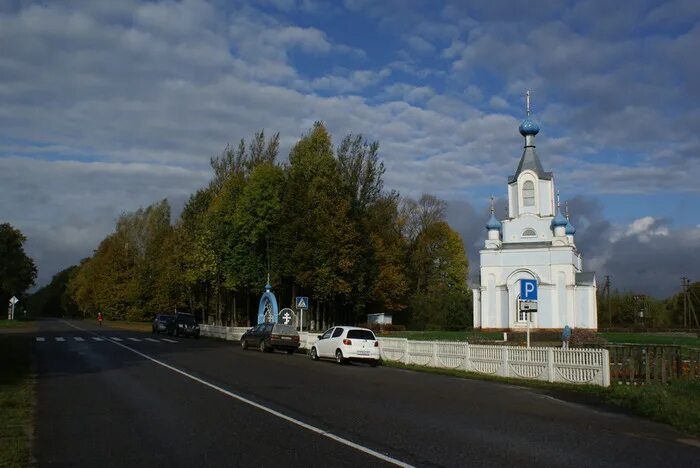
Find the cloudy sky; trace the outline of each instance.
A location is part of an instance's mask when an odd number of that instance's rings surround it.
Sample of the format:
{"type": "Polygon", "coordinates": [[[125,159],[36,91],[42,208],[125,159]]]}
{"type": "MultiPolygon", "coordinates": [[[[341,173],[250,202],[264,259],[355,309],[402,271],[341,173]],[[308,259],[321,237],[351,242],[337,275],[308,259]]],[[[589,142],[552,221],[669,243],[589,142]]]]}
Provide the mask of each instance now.
{"type": "Polygon", "coordinates": [[[532,91],[534,114],[542,129],[536,141],[545,169],[554,172],[563,200],[568,200],[587,268],[611,277],[618,288],[664,296],[678,290],[682,274],[700,280],[700,53],[700,4],[697,0],[609,2],[375,0],[159,1],[104,0],[47,2],[0,0],[0,222],[11,222],[28,236],[27,250],[40,264],[39,283],[46,283],[54,273],[90,254],[120,214],[168,197],[176,209],[210,178],[208,160],[226,145],[261,129],[281,133],[282,155],[315,120],[326,121],[337,141],[347,132],[361,133],[380,142],[388,187],[414,197],[427,191],[450,201],[449,220],[462,234],[475,272],[490,195],[505,197],[507,176],[514,172],[523,146],[517,127],[524,114],[524,90],[532,91]]]}

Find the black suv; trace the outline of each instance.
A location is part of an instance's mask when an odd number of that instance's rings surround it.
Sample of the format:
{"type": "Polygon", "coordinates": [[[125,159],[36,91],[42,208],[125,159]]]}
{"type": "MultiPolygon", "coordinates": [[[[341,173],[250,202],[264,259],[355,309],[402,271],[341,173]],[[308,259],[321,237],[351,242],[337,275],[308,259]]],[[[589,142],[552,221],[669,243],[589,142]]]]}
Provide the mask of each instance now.
{"type": "Polygon", "coordinates": [[[163,314],[157,314],[152,323],[152,333],[157,334],[168,331],[168,325],[173,319],[173,315],[163,314]]]}
{"type": "Polygon", "coordinates": [[[178,312],[168,324],[167,329],[169,335],[182,336],[188,337],[193,336],[199,339],[200,331],[199,327],[193,315],[188,313],[180,313],[178,312]]]}
{"type": "Polygon", "coordinates": [[[276,324],[267,323],[269,324],[260,324],[246,331],[241,338],[241,345],[243,349],[247,349],[251,345],[257,347],[260,351],[265,352],[277,349],[286,351],[289,354],[294,354],[300,345],[299,335],[296,329],[290,325],[276,324]]]}

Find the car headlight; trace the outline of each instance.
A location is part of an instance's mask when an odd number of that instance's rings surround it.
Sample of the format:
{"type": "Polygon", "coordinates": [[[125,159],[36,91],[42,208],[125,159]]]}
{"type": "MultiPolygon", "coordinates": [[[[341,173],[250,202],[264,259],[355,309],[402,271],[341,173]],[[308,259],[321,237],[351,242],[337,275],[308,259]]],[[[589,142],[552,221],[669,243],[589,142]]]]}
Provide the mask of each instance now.
{"type": "Polygon", "coordinates": [[[182,324],[178,324],[178,327],[182,328],[185,326],[182,324]]]}

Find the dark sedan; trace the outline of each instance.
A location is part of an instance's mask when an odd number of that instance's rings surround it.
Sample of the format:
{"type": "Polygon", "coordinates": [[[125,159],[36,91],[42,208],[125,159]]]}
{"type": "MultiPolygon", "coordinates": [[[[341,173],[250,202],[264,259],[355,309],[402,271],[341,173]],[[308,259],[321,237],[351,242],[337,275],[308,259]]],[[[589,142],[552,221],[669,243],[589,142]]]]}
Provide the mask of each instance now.
{"type": "Polygon", "coordinates": [[[192,314],[182,313],[177,313],[168,326],[168,335],[191,337],[199,338],[200,332],[200,328],[192,314]]]}
{"type": "Polygon", "coordinates": [[[281,350],[285,351],[289,354],[294,354],[300,345],[299,335],[295,328],[289,325],[277,324],[261,324],[250,329],[244,333],[241,339],[241,345],[244,350],[251,346],[257,347],[260,351],[265,352],[272,350],[281,350]]]}
{"type": "Polygon", "coordinates": [[[168,325],[173,319],[173,315],[163,314],[157,314],[152,323],[152,333],[157,334],[168,331],[168,325]]]}

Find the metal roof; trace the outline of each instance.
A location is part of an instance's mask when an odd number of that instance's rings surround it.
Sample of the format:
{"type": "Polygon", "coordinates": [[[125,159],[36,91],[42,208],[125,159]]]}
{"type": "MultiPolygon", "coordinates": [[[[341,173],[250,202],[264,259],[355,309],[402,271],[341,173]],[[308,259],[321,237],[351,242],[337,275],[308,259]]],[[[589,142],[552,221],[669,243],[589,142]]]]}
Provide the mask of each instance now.
{"type": "Polygon", "coordinates": [[[582,272],[575,274],[575,284],[578,286],[595,286],[595,272],[582,272]]]}
{"type": "Polygon", "coordinates": [[[526,170],[531,170],[535,172],[539,179],[548,180],[552,180],[553,173],[544,171],[543,167],[539,159],[534,146],[526,146],[521,157],[519,164],[515,173],[513,176],[509,176],[508,181],[509,184],[515,182],[520,174],[521,173],[526,170]]]}

